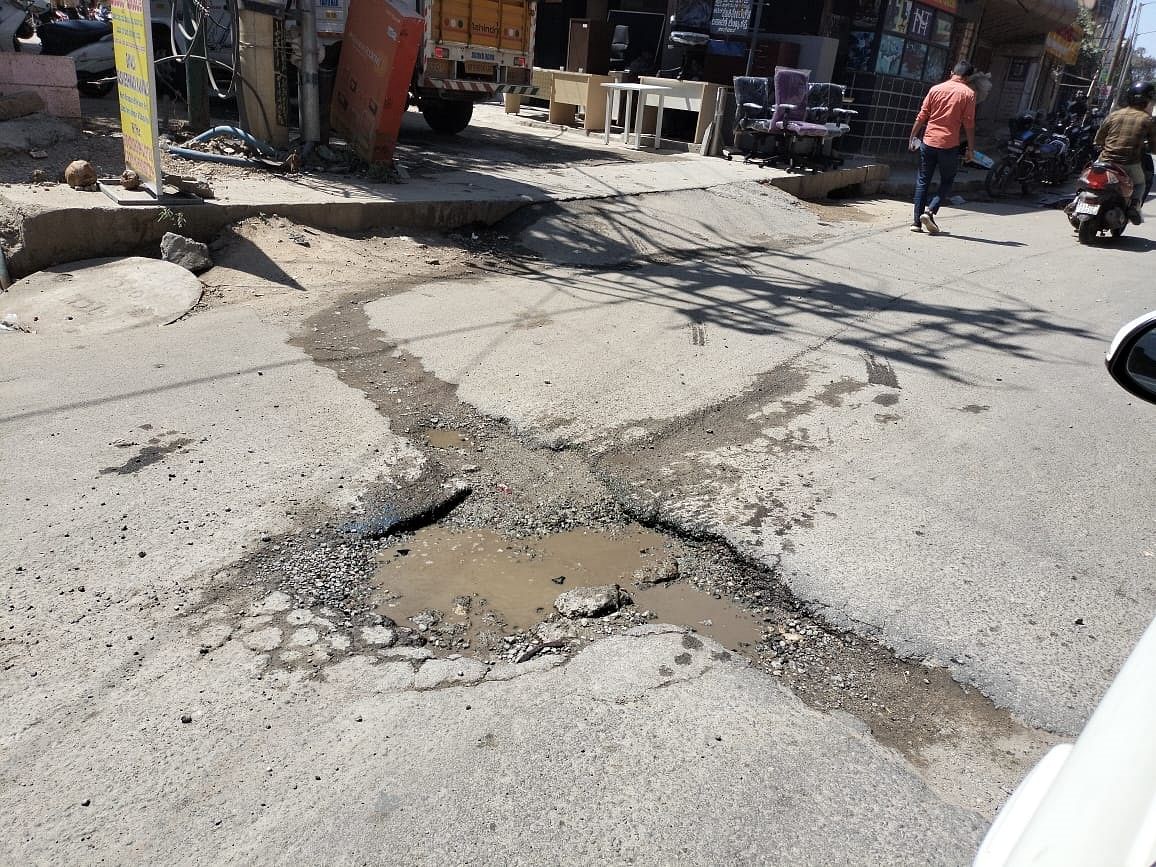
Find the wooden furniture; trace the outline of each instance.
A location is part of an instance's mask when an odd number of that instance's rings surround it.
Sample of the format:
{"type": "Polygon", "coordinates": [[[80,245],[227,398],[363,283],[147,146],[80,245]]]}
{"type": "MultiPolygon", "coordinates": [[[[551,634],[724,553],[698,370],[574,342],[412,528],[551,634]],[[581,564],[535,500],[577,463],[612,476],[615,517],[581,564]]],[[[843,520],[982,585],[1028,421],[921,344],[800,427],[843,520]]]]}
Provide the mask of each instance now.
{"type": "MultiPolygon", "coordinates": [[[[657,100],[657,118],[654,145],[655,149],[661,148],[661,130],[664,105],[664,97],[671,88],[661,85],[637,83],[605,83],[601,85],[606,91],[605,117],[610,119],[612,112],[612,103],[616,95],[625,93],[626,101],[623,119],[623,143],[628,147],[640,150],[643,133],[642,122],[646,100],[653,98],[657,100]],[[633,147],[630,143],[632,116],[634,121],[634,132],[635,142],[633,147]]],[[[606,122],[604,132],[604,144],[610,144],[611,124],[606,122]]]]}
{"type": "MultiPolygon", "coordinates": [[[[662,86],[667,88],[661,100],[666,110],[681,110],[693,112],[697,115],[696,128],[692,144],[702,147],[707,130],[714,121],[719,85],[707,82],[685,81],[657,77],[641,76],[639,80],[641,84],[662,86]]],[[[661,134],[660,124],[659,99],[655,94],[647,94],[645,98],[646,111],[643,120],[643,132],[656,133],[656,141],[660,140],[661,134]]]]}
{"type": "Polygon", "coordinates": [[[609,72],[612,29],[609,21],[590,19],[571,19],[570,23],[566,67],[566,71],[603,75],[609,72]]]}
{"type": "Polygon", "coordinates": [[[605,99],[600,85],[614,82],[610,76],[579,73],[556,70],[553,74],[553,93],[549,107],[549,123],[557,125],[575,125],[578,107],[584,108],[584,117],[582,127],[585,131],[603,131],[606,126],[605,99]]]}
{"type": "Polygon", "coordinates": [[[521,94],[507,93],[503,95],[503,106],[506,114],[518,114],[525,99],[539,99],[549,102],[553,97],[553,78],[555,70],[539,68],[535,67],[532,71],[531,85],[537,88],[537,93],[529,97],[521,94]]]}

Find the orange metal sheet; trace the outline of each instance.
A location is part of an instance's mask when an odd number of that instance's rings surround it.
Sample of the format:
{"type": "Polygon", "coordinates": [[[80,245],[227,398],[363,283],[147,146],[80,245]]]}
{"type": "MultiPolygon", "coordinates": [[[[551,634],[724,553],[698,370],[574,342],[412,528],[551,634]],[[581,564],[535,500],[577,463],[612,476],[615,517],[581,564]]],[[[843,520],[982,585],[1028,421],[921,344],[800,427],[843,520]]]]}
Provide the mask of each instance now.
{"type": "Polygon", "coordinates": [[[400,7],[387,0],[360,0],[350,5],[331,109],[331,121],[335,129],[342,133],[357,154],[371,164],[392,160],[423,35],[424,19],[411,9],[400,7]]]}
{"type": "Polygon", "coordinates": [[[502,2],[501,7],[501,30],[499,47],[504,50],[525,52],[528,48],[527,44],[529,35],[526,6],[522,3],[502,2]]]}

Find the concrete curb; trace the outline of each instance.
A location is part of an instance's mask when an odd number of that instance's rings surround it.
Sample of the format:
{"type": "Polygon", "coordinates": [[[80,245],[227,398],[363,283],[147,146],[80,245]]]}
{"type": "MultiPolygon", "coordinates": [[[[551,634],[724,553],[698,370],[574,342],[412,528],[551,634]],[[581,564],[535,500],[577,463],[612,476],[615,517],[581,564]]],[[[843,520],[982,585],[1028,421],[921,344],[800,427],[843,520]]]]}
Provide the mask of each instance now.
{"type": "Polygon", "coordinates": [[[82,207],[42,208],[12,206],[22,225],[22,243],[9,253],[9,267],[14,278],[66,261],[148,252],[152,256],[165,233],[172,230],[205,243],[212,240],[224,227],[243,219],[263,214],[276,215],[316,228],[337,231],[357,231],[375,227],[404,227],[416,229],[452,229],[476,223],[493,224],[529,203],[524,197],[479,200],[452,200],[409,202],[383,201],[314,202],[278,204],[206,204],[181,208],[181,225],[164,219],[164,209],[152,206],[128,207],[113,210],[82,207]]]}
{"type": "Polygon", "coordinates": [[[798,198],[806,200],[821,199],[836,190],[852,188],[861,195],[872,195],[877,194],[890,176],[890,167],[885,164],[869,164],[830,171],[786,176],[772,179],[771,184],[798,198]]]}
{"type": "MultiPolygon", "coordinates": [[[[883,195],[898,198],[909,199],[914,196],[915,182],[912,178],[901,177],[885,180],[878,191],[883,195]]],[[[972,179],[960,179],[955,181],[953,185],[953,194],[963,194],[986,193],[983,176],[972,179]]]]}

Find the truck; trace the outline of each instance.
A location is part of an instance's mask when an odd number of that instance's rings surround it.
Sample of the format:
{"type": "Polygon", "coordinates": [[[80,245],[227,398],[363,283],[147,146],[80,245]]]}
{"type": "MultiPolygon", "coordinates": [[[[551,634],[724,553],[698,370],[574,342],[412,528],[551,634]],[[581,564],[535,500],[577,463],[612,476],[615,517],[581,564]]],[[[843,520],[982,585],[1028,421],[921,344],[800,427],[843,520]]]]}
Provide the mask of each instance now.
{"type": "Polygon", "coordinates": [[[412,96],[427,123],[437,133],[454,134],[465,128],[470,120],[474,103],[501,93],[531,95],[537,91],[531,86],[536,10],[535,0],[418,0],[425,6],[425,39],[415,72],[412,96]]]}
{"type": "MultiPolygon", "coordinates": [[[[531,86],[536,8],[535,0],[416,0],[416,10],[424,19],[424,35],[409,93],[409,104],[417,107],[432,130],[444,134],[456,134],[467,127],[471,119],[474,103],[503,93],[534,94],[537,89],[531,86]]],[[[372,0],[318,0],[318,23],[321,41],[329,44],[323,66],[335,69],[339,58],[340,40],[323,31],[324,15],[337,13],[338,5],[372,0]]]]}
{"type": "MultiPolygon", "coordinates": [[[[424,36],[410,88],[409,105],[418,107],[429,126],[437,133],[456,134],[469,125],[474,103],[506,92],[532,96],[537,90],[531,86],[536,15],[536,0],[416,0],[416,11],[424,17],[424,36]]],[[[207,12],[205,25],[209,58],[224,81],[232,61],[235,28],[232,19],[235,0],[199,0],[197,5],[207,12]]],[[[158,58],[172,57],[174,41],[178,53],[188,50],[190,25],[181,21],[181,0],[151,0],[154,51],[158,58]]],[[[320,62],[323,70],[334,71],[337,67],[349,4],[373,0],[315,0],[318,37],[325,53],[320,62]]],[[[114,76],[111,40],[94,47],[100,54],[85,85],[99,95],[111,88],[114,76]]],[[[183,66],[170,60],[157,64],[158,86],[173,93],[183,88],[183,66]]],[[[286,37],[293,42],[293,14],[286,12],[286,37]]],[[[272,10],[285,8],[285,0],[255,4],[272,10]]]]}

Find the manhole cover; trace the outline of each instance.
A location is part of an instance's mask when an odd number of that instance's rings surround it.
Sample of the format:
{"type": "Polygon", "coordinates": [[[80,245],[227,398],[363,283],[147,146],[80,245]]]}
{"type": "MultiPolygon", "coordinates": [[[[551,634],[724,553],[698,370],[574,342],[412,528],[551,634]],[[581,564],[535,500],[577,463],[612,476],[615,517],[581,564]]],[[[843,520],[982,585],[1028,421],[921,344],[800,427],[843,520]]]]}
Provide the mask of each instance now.
{"type": "Polygon", "coordinates": [[[95,259],[63,264],[31,275],[17,282],[0,299],[0,316],[16,315],[18,324],[38,334],[101,334],[147,325],[165,325],[181,317],[199,301],[202,289],[200,281],[189,271],[168,262],[140,257],[95,259]]]}

